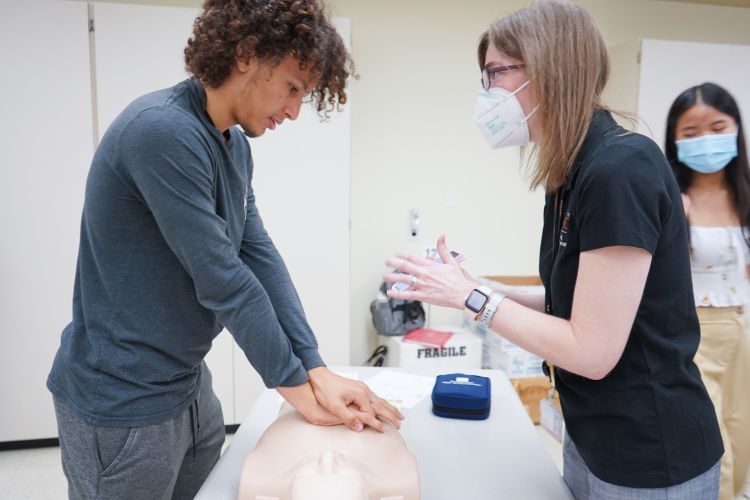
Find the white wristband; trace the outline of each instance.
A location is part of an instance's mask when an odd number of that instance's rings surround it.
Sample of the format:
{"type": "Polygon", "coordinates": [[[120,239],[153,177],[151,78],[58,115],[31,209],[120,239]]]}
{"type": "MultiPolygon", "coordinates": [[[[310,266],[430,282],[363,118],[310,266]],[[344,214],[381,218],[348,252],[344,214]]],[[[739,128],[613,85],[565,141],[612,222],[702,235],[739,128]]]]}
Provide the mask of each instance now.
{"type": "Polygon", "coordinates": [[[477,321],[483,328],[489,330],[493,316],[500,304],[507,296],[503,293],[495,290],[490,299],[481,314],[477,321]]]}

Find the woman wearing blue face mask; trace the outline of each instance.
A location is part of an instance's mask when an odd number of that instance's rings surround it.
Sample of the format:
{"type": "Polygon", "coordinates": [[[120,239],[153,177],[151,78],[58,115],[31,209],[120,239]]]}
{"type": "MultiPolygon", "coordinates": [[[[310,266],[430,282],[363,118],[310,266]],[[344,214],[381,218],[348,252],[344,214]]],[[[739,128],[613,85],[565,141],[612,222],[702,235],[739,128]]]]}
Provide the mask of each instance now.
{"type": "MultiPolygon", "coordinates": [[[[563,448],[565,481],[577,499],[633,499],[678,498],[682,500],[710,500],[718,495],[719,461],[723,451],[718,423],[709,397],[693,359],[700,340],[698,318],[693,304],[687,229],[679,188],[662,153],[653,141],[619,127],[601,98],[610,71],[606,45],[589,13],[568,0],[541,0],[493,23],[479,41],[478,56],[482,79],[473,118],[490,147],[524,146],[523,159],[530,173],[531,188],[540,187],[547,193],[538,267],[546,292],[538,297],[485,288],[465,272],[448,252],[442,236],[437,248],[445,265],[408,255],[391,258],[386,264],[403,272],[386,274],[385,281],[408,284],[407,291],[389,290],[389,296],[467,310],[478,323],[547,360],[551,381],[558,390],[567,432],[563,448]]],[[[505,214],[485,213],[477,215],[477,233],[499,230],[505,214]]]]}
{"type": "Polygon", "coordinates": [[[695,359],[715,407],[726,451],[721,461],[720,500],[731,500],[744,489],[750,457],[750,400],[746,387],[750,379],[750,351],[744,309],[750,301],[750,192],[750,171],[739,109],[733,97],[723,88],[710,82],[686,89],[674,102],[668,114],[665,150],[681,189],[690,227],[690,253],[695,301],[701,326],[701,342],[695,359]]]}

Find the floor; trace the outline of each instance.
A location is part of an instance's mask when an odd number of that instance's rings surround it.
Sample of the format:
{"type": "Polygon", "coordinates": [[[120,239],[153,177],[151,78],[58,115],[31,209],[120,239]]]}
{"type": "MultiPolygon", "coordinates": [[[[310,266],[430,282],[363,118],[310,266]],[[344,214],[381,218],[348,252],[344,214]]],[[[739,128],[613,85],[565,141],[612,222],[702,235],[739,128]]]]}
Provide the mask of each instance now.
{"type": "MultiPolygon", "coordinates": [[[[14,500],[18,499],[33,500],[60,500],[66,498],[67,484],[60,463],[60,452],[58,447],[0,452],[0,500],[14,500]]],[[[559,470],[562,471],[562,456],[560,444],[545,431],[537,425],[538,434],[559,470]]],[[[739,496],[738,500],[750,499],[750,479],[743,495],[739,496]]],[[[228,435],[226,445],[231,441],[232,435],[228,435]]]]}
{"type": "MultiPolygon", "coordinates": [[[[67,496],[67,484],[60,461],[60,447],[47,447],[34,449],[11,451],[0,451],[0,500],[64,500],[67,496]]],[[[229,434],[223,448],[225,448],[234,436],[229,434]]]]}

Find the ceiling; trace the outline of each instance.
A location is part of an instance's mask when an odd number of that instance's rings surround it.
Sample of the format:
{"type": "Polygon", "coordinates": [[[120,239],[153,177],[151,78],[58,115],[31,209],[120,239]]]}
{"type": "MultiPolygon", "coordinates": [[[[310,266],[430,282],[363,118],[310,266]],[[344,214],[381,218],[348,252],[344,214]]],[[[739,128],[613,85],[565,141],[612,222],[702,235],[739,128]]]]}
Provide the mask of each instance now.
{"type": "Polygon", "coordinates": [[[724,6],[739,7],[750,8],[750,0],[655,0],[658,1],[666,1],[687,3],[700,4],[710,5],[717,6],[724,6]]]}

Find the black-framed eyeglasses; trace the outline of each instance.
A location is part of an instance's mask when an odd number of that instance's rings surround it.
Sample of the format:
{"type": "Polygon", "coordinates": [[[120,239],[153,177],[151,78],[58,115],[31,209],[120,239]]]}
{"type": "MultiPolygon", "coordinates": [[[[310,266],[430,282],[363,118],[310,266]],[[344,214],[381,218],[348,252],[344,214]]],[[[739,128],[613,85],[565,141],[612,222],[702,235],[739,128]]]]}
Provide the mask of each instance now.
{"type": "Polygon", "coordinates": [[[491,87],[497,76],[505,72],[518,69],[525,67],[525,64],[512,64],[514,65],[501,66],[485,67],[482,71],[482,84],[484,89],[487,90],[491,87]]]}

